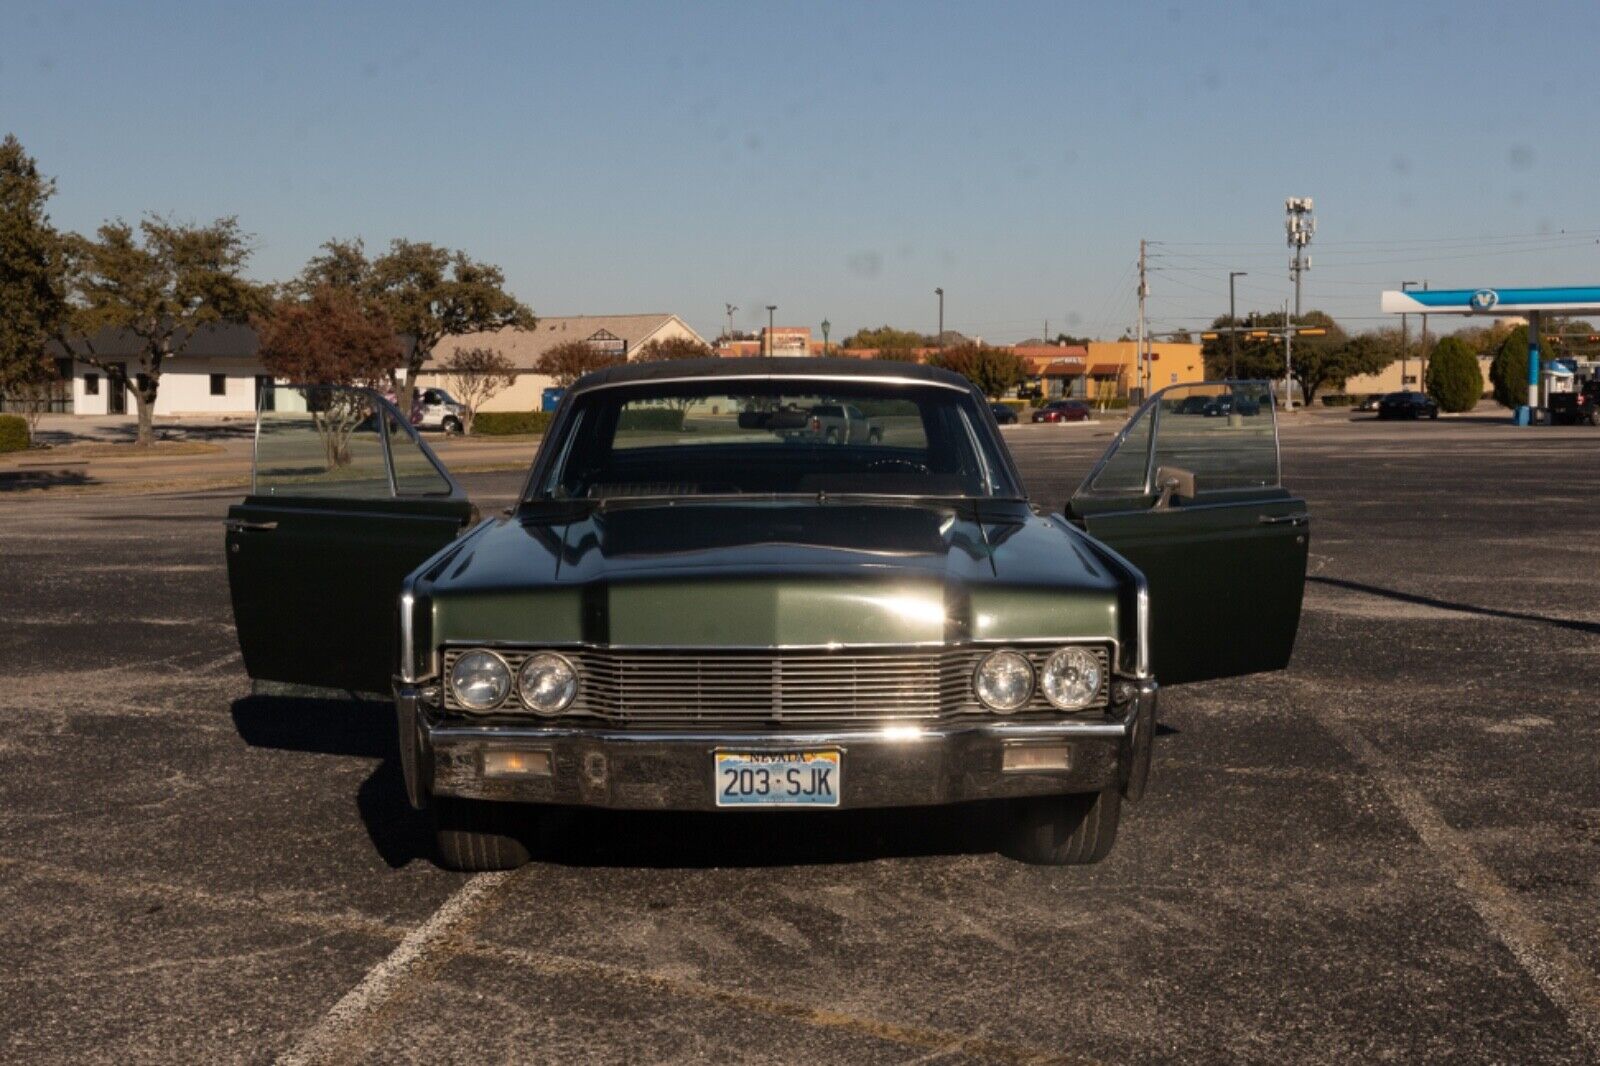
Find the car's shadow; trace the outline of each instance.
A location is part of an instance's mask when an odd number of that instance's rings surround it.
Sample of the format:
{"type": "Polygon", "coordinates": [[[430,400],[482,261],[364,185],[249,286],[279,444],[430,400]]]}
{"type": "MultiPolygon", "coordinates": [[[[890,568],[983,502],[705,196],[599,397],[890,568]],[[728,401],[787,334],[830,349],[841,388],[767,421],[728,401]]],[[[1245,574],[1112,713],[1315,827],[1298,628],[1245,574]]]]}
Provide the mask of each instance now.
{"type": "MultiPolygon", "coordinates": [[[[528,808],[525,835],[535,860],[576,866],[705,868],[849,863],[896,857],[993,853],[1001,838],[1003,806],[997,803],[975,803],[940,807],[826,812],[653,812],[528,808]]],[[[231,716],[239,736],[252,747],[378,760],[357,790],[356,807],[376,851],[393,868],[434,856],[430,813],[412,809],[405,797],[392,704],[374,699],[252,695],[234,701],[231,716]]]]}

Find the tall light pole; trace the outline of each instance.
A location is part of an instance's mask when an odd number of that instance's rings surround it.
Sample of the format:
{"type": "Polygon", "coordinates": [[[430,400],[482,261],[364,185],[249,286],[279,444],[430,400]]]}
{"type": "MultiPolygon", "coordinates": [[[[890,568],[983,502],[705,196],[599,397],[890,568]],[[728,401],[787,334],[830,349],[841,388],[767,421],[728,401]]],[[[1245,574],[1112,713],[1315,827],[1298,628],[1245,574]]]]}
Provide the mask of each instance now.
{"type": "MultiPolygon", "coordinates": [[[[1407,382],[1408,357],[1409,351],[1407,322],[1409,317],[1402,313],[1401,318],[1402,381],[1401,381],[1402,391],[1408,391],[1407,382]]],[[[1416,281],[1401,281],[1401,292],[1405,291],[1411,286],[1420,284],[1416,281]]]]}
{"type": "Polygon", "coordinates": [[[823,355],[827,357],[829,350],[829,341],[828,341],[831,324],[828,319],[824,318],[820,324],[824,340],[824,350],[823,355]]]}
{"type": "Polygon", "coordinates": [[[725,303],[725,311],[726,321],[725,338],[731,342],[733,338],[733,313],[739,309],[737,306],[730,303],[725,303]]]}
{"type": "Polygon", "coordinates": [[[938,332],[936,336],[936,346],[942,348],[943,344],[944,322],[944,291],[942,287],[938,287],[934,290],[938,298],[938,332]]]}
{"type": "Polygon", "coordinates": [[[773,353],[774,316],[777,305],[766,305],[769,315],[769,328],[767,332],[766,339],[767,356],[771,357],[773,353]]]}
{"type": "Polygon", "coordinates": [[[1234,379],[1237,375],[1236,365],[1237,359],[1237,325],[1235,307],[1235,289],[1234,282],[1237,276],[1247,276],[1247,272],[1237,271],[1230,271],[1229,276],[1230,298],[1230,312],[1229,319],[1230,331],[1229,335],[1230,345],[1230,366],[1229,377],[1234,379]]]}

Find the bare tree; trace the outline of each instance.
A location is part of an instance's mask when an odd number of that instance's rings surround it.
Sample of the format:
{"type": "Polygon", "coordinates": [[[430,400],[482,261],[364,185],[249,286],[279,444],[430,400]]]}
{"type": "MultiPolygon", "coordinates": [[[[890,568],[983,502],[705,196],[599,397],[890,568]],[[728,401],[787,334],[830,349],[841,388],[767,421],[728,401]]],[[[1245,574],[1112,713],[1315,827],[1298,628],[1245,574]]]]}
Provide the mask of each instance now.
{"type": "Polygon", "coordinates": [[[441,370],[449,382],[453,393],[466,407],[463,417],[463,432],[470,436],[478,409],[497,394],[515,383],[515,368],[509,359],[491,348],[479,347],[457,348],[441,365],[441,370]]]}
{"type": "Polygon", "coordinates": [[[707,345],[691,337],[673,337],[660,340],[653,340],[638,349],[634,358],[640,362],[663,361],[714,357],[716,353],[707,345]]]}

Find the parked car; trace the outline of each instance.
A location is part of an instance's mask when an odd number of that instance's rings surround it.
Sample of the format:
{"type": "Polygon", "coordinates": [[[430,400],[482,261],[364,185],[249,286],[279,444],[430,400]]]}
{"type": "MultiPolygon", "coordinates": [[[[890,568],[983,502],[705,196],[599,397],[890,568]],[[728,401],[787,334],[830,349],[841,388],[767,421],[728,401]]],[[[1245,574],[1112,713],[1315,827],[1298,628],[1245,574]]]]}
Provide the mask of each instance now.
{"type": "MultiPolygon", "coordinates": [[[[411,804],[431,810],[439,859],[454,869],[504,869],[523,863],[544,813],[560,806],[715,812],[892,807],[995,800],[1004,851],[1029,862],[1094,863],[1112,850],[1123,804],[1141,799],[1150,769],[1158,683],[1167,685],[1281,669],[1290,659],[1300,612],[1310,527],[1305,503],[1281,486],[1276,433],[1237,434],[1215,421],[1168,436],[1156,410],[1191,386],[1173,386],[1141,407],[1069,501],[1029,501],[1006,446],[979,412],[985,399],[965,378],[931,367],[839,359],[750,359],[619,365],[578,379],[546,432],[518,502],[484,519],[406,419],[371,391],[340,390],[393,429],[343,444],[343,459],[316,445],[314,415],[294,433],[295,389],[279,385],[273,433],[259,434],[252,494],[229,510],[225,549],[236,628],[247,673],[261,680],[394,695],[402,785],[411,804]],[[704,431],[664,437],[625,413],[677,404],[691,427],[698,412],[738,411],[741,430],[806,415],[824,403],[906,409],[917,428],[873,449],[786,442],[778,433],[728,432],[725,415],[705,414],[704,431]]],[[[815,832],[801,820],[781,819],[771,833],[815,832]]]]}
{"type": "Polygon", "coordinates": [[[1570,393],[1551,392],[1548,399],[1551,421],[1555,424],[1574,424],[1583,422],[1600,427],[1600,378],[1590,378],[1582,383],[1578,389],[1570,393]]]}
{"type": "Polygon", "coordinates": [[[1369,395],[1356,406],[1355,410],[1359,412],[1374,412],[1378,411],[1382,397],[1378,395],[1369,395]]]}
{"type": "Polygon", "coordinates": [[[448,435],[462,432],[467,411],[466,406],[458,402],[444,388],[424,388],[416,391],[411,416],[412,424],[421,429],[440,430],[448,435]]]}
{"type": "Polygon", "coordinates": [[[1213,402],[1213,397],[1202,395],[1189,395],[1177,401],[1171,409],[1176,413],[1181,414],[1204,415],[1208,406],[1213,402]]]}
{"type": "Polygon", "coordinates": [[[1437,419],[1439,414],[1438,405],[1432,398],[1423,393],[1412,391],[1404,391],[1385,394],[1378,403],[1378,419],[1406,418],[1413,419],[1427,418],[1437,419]]]}
{"type": "Polygon", "coordinates": [[[1048,403],[1033,411],[1031,419],[1032,423],[1056,423],[1085,421],[1091,419],[1092,411],[1088,405],[1079,400],[1057,400],[1048,403]]]}
{"type": "Polygon", "coordinates": [[[864,414],[859,407],[848,404],[829,403],[813,406],[803,434],[834,444],[875,444],[882,441],[883,431],[878,423],[864,414]]]}
{"type": "Polygon", "coordinates": [[[1001,403],[991,403],[990,409],[997,423],[1001,425],[1016,424],[1018,420],[1017,412],[1012,406],[1001,403]]]}
{"type": "Polygon", "coordinates": [[[1203,407],[1202,414],[1207,417],[1218,417],[1234,414],[1248,417],[1257,415],[1260,409],[1259,402],[1251,397],[1230,392],[1222,394],[1207,401],[1203,407]]]}

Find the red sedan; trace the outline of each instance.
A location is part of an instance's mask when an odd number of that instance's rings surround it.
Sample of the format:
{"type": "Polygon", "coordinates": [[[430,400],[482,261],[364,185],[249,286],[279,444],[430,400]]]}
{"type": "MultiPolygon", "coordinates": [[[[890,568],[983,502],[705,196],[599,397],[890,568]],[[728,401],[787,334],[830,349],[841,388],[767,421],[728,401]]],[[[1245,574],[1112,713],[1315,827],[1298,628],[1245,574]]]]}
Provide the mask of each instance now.
{"type": "Polygon", "coordinates": [[[1091,416],[1091,409],[1084,402],[1073,400],[1063,400],[1051,402],[1035,410],[1031,419],[1033,423],[1054,423],[1087,421],[1091,416]]]}

